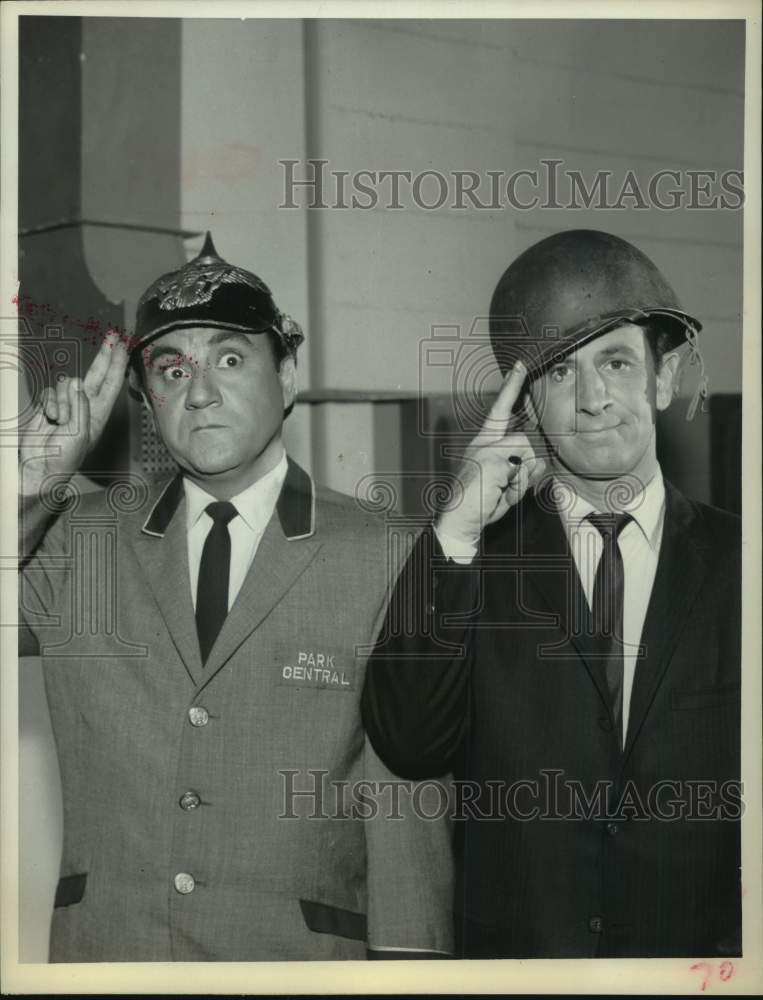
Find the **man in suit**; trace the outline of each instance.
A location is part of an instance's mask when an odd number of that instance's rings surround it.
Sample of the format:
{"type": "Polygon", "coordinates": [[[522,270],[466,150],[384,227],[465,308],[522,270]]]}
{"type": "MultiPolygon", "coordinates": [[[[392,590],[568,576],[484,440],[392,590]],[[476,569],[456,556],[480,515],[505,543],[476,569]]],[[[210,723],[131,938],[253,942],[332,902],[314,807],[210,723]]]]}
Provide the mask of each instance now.
{"type": "Polygon", "coordinates": [[[656,412],[667,408],[674,393],[681,344],[698,360],[698,322],[681,309],[675,294],[652,262],[633,245],[605,233],[568,230],[527,249],[503,274],[491,303],[491,342],[506,379],[481,432],[464,454],[459,494],[420,538],[397,584],[393,607],[406,609],[415,625],[404,633],[387,626],[368,665],[363,716],[373,745],[394,771],[411,778],[434,776],[454,767],[461,791],[457,813],[462,841],[456,908],[461,953],[469,957],[546,957],[734,955],[741,952],[740,825],[740,528],[738,517],[686,498],[662,476],[656,453],[656,412]]]}
{"type": "Polygon", "coordinates": [[[108,337],[84,379],[63,380],[46,396],[39,425],[28,433],[22,449],[24,563],[20,603],[28,631],[39,644],[62,779],[65,818],[64,847],[51,931],[51,961],[294,960],[437,956],[452,950],[450,834],[446,822],[426,822],[413,816],[410,796],[400,796],[391,821],[386,784],[394,780],[365,739],[358,707],[366,662],[355,649],[372,643],[387,595],[385,527],[343,495],[318,487],[285,453],[280,432],[296,395],[296,352],[303,335],[258,277],[219,258],[209,237],[196,260],[156,280],[139,302],[134,340],[108,337]],[[129,373],[179,471],[171,480],[149,485],[135,475],[96,493],[77,493],[70,481],[105,424],[130,362],[129,373]]]}

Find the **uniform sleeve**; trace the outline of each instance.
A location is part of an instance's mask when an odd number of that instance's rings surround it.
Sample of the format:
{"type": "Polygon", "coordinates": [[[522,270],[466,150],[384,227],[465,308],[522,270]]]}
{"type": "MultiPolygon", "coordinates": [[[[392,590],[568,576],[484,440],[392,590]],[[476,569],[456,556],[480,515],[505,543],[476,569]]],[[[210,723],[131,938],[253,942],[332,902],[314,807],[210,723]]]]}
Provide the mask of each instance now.
{"type": "Polygon", "coordinates": [[[389,771],[366,740],[364,769],[370,816],[365,822],[368,907],[368,946],[370,958],[390,958],[450,957],[454,951],[453,920],[454,869],[452,843],[452,792],[449,778],[423,782],[402,781],[389,771]]]}

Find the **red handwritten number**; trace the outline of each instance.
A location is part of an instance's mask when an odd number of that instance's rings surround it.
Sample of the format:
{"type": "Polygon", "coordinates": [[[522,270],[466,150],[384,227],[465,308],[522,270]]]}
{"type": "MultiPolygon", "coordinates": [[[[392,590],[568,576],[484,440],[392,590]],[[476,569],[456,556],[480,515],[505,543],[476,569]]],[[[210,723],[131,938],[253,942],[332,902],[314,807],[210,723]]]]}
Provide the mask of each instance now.
{"type": "Polygon", "coordinates": [[[700,987],[701,992],[705,990],[710,980],[712,972],[712,968],[709,963],[703,962],[693,964],[690,968],[692,971],[697,970],[704,970],[704,978],[700,987]]]}
{"type": "Polygon", "coordinates": [[[728,981],[732,976],[734,972],[734,967],[732,962],[728,961],[725,961],[721,963],[719,970],[719,975],[722,981],[728,981]]]}
{"type": "MultiPolygon", "coordinates": [[[[705,991],[712,978],[713,971],[713,967],[710,963],[704,962],[694,963],[690,968],[691,971],[702,971],[704,975],[703,981],[699,987],[700,991],[705,991]]],[[[732,962],[727,960],[721,963],[718,969],[719,978],[726,983],[734,974],[734,967],[732,962]]]]}

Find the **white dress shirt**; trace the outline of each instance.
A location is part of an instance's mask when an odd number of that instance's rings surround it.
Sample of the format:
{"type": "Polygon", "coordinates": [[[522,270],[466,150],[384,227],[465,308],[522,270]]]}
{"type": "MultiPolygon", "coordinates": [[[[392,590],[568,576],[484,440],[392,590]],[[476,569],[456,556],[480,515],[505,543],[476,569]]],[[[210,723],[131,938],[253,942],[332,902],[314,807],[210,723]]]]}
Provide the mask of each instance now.
{"type": "MultiPolygon", "coordinates": [[[[664,523],[665,493],[663,478],[659,466],[656,474],[643,490],[621,508],[634,518],[620,532],[618,543],[623,561],[624,583],[623,634],[624,677],[623,682],[623,739],[627,734],[630,701],[642,632],[655,577],[664,523]]],[[[597,528],[585,518],[596,509],[564,483],[554,480],[554,496],[559,498],[560,516],[586,598],[590,608],[598,564],[603,550],[602,536],[597,528]]],[[[470,563],[476,553],[477,547],[436,530],[437,536],[445,555],[459,563],[470,563]]]]}
{"type": "MultiPolygon", "coordinates": [[[[618,543],[623,562],[624,580],[623,631],[623,739],[627,733],[630,701],[642,633],[656,572],[664,521],[665,491],[660,468],[643,490],[622,506],[622,510],[631,514],[632,520],[619,532],[618,543]]],[[[590,608],[598,563],[602,555],[603,543],[599,530],[585,517],[597,509],[557,480],[555,496],[561,496],[560,516],[573,556],[584,593],[590,608]]]]}
{"type": "MultiPolygon", "coordinates": [[[[287,459],[284,451],[276,466],[253,484],[230,500],[239,514],[227,524],[231,540],[231,555],[228,594],[228,611],[232,607],[254,558],[265,529],[272,515],[287,472],[287,459]]],[[[205,511],[206,507],[217,499],[185,476],[183,482],[186,500],[186,514],[188,557],[192,598],[195,610],[200,562],[205,541],[213,522],[205,511]]]]}

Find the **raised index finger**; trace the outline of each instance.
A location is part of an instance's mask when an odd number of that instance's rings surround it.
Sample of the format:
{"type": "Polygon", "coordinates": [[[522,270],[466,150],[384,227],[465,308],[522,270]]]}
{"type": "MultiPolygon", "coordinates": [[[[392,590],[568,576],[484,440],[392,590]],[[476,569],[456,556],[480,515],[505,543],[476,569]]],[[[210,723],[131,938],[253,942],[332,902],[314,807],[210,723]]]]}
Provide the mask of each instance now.
{"type": "Polygon", "coordinates": [[[83,381],[84,387],[88,397],[92,398],[99,393],[106,382],[108,391],[114,381],[121,382],[127,360],[127,351],[119,334],[115,331],[109,331],[88,370],[83,381]]]}
{"type": "Polygon", "coordinates": [[[520,392],[527,376],[527,369],[521,361],[517,361],[505,378],[498,395],[487,416],[480,436],[501,436],[505,434],[512,416],[512,410],[519,397],[520,392]]]}

